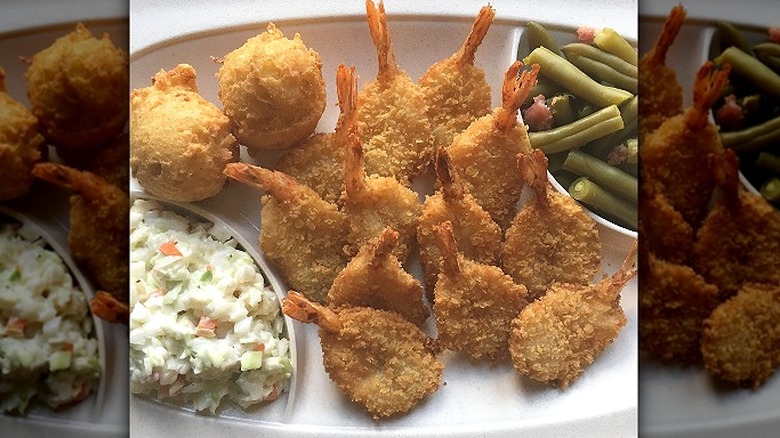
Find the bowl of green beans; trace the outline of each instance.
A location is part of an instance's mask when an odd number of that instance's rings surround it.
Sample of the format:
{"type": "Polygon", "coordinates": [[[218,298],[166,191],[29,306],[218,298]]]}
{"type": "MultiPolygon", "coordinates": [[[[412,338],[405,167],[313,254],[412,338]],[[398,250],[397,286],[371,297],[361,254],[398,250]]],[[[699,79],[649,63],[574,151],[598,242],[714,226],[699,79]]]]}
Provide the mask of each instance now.
{"type": "Polygon", "coordinates": [[[557,190],[569,194],[587,208],[597,222],[625,234],[636,235],[638,190],[638,144],[637,140],[638,86],[638,57],[635,45],[612,29],[564,28],[529,21],[525,27],[518,46],[518,56],[526,65],[540,64],[538,83],[521,109],[522,121],[528,126],[531,145],[543,151],[548,156],[550,181],[557,190]]]}

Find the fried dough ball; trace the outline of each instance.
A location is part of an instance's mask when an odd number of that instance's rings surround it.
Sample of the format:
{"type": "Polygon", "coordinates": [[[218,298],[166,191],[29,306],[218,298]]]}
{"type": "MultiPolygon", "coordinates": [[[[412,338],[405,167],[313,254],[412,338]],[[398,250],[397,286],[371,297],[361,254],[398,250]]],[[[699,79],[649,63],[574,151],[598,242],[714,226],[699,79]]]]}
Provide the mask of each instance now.
{"type": "Polygon", "coordinates": [[[588,285],[601,266],[601,242],[598,228],[595,222],[574,199],[553,189],[547,178],[547,157],[538,148],[531,154],[518,154],[517,164],[523,179],[533,190],[534,198],[522,206],[506,232],[506,238],[502,248],[502,268],[514,281],[527,287],[531,298],[536,299],[542,296],[554,282],[588,285]]]}
{"type": "Polygon", "coordinates": [[[58,39],[50,46],[34,55],[25,74],[32,111],[41,122],[45,138],[63,153],[89,153],[89,150],[104,145],[119,135],[125,127],[128,117],[127,99],[129,86],[128,55],[112,43],[107,33],[98,40],[83,24],[78,23],[74,31],[58,39]]]}
{"type": "Polygon", "coordinates": [[[444,365],[437,359],[433,344],[419,328],[396,313],[364,307],[344,308],[334,312],[310,302],[294,291],[290,291],[287,298],[283,300],[282,309],[285,314],[301,322],[314,323],[320,326],[319,331],[325,369],[340,391],[365,408],[376,419],[405,413],[413,408],[424,398],[439,388],[444,365]]]}
{"type": "Polygon", "coordinates": [[[305,45],[297,32],[293,39],[287,39],[273,23],[269,23],[265,32],[247,40],[242,46],[225,55],[217,74],[219,93],[226,114],[232,123],[234,135],[253,157],[259,156],[262,149],[284,149],[297,145],[313,133],[324,111],[326,100],[325,82],[322,73],[322,64],[319,54],[305,45]]]}
{"type": "Polygon", "coordinates": [[[345,190],[343,198],[344,210],[349,220],[349,234],[347,238],[350,245],[347,250],[350,255],[355,254],[360,248],[382,232],[386,226],[390,226],[399,233],[399,243],[392,253],[403,263],[411,253],[416,241],[416,233],[421,207],[417,193],[402,184],[394,178],[375,175],[365,177],[363,148],[357,136],[352,132],[348,138],[348,147],[345,165],[345,190]]]}
{"type": "Polygon", "coordinates": [[[730,382],[745,384],[757,388],[772,376],[780,364],[780,354],[777,349],[780,344],[780,286],[754,283],[745,283],[735,296],[717,307],[704,322],[701,344],[701,349],[706,369],[713,375],[730,382]]]}
{"type": "Polygon", "coordinates": [[[304,293],[309,299],[326,304],[328,291],[337,275],[348,264],[342,249],[347,245],[348,219],[334,204],[325,201],[312,190],[284,173],[242,163],[230,163],[225,169],[225,173],[231,178],[253,187],[266,190],[268,194],[262,197],[260,246],[268,260],[277,268],[287,285],[304,293]]]}
{"type": "MultiPolygon", "coordinates": [[[[663,360],[674,361],[685,364],[692,364],[701,361],[700,344],[702,323],[719,303],[719,292],[717,287],[708,283],[690,267],[673,263],[660,259],[652,253],[643,250],[640,256],[642,265],[639,271],[639,343],[641,349],[663,360]]],[[[647,238],[642,234],[642,240],[647,238]]]]}
{"type": "Polygon", "coordinates": [[[96,175],[89,172],[77,170],[61,164],[53,163],[38,163],[33,170],[33,174],[37,177],[75,192],[70,199],[71,208],[68,240],[70,249],[74,259],[98,288],[115,295],[121,302],[127,303],[129,296],[129,215],[130,207],[128,194],[96,175]]]}
{"type": "Polygon", "coordinates": [[[4,70],[0,67],[0,202],[20,197],[29,191],[32,185],[34,178],[31,172],[34,165],[42,159],[42,152],[45,147],[43,136],[39,132],[39,123],[37,118],[26,108],[10,96],[6,91],[4,70]]]}
{"type": "Polygon", "coordinates": [[[399,69],[395,62],[395,56],[391,46],[383,3],[380,1],[378,11],[371,0],[365,0],[370,33],[377,49],[379,67],[376,81],[366,84],[358,96],[357,130],[365,151],[365,164],[367,176],[375,174],[386,177],[394,177],[406,186],[417,176],[425,172],[433,156],[431,126],[427,116],[428,109],[423,93],[405,72],[399,69]]]}
{"type": "Polygon", "coordinates": [[[362,247],[359,252],[336,277],[328,293],[328,304],[329,308],[352,307],[368,307],[396,312],[417,326],[422,326],[430,313],[422,301],[423,291],[422,284],[404,270],[399,260],[392,253],[398,243],[398,233],[388,227],[382,233],[362,247]]]}
{"type": "Polygon", "coordinates": [[[445,222],[435,228],[438,239],[438,245],[443,257],[442,268],[435,287],[435,297],[434,310],[439,335],[438,340],[443,348],[464,353],[474,359],[486,358],[493,362],[508,356],[508,342],[511,322],[527,304],[526,298],[527,290],[524,286],[515,284],[512,279],[499,268],[469,260],[458,251],[451,222],[445,222]]]}
{"type": "Polygon", "coordinates": [[[336,83],[340,113],[334,133],[318,133],[309,138],[299,146],[290,150],[277,162],[276,169],[289,175],[318,193],[323,199],[329,202],[339,202],[344,189],[345,155],[348,133],[355,128],[357,96],[357,79],[354,66],[348,69],[344,64],[340,64],[337,72],[336,83]]]}
{"type": "Polygon", "coordinates": [[[200,200],[213,196],[221,190],[226,180],[223,170],[226,164],[238,160],[238,145],[235,138],[231,133],[228,119],[217,107],[198,94],[195,70],[188,64],[180,64],[170,71],[161,71],[152,78],[152,86],[134,90],[131,94],[130,164],[134,175],[145,190],[153,195],[170,200],[187,202],[200,200]]]}
{"type": "Polygon", "coordinates": [[[453,234],[459,250],[467,258],[486,265],[498,265],[501,250],[502,230],[464,187],[456,171],[451,167],[449,154],[445,148],[440,146],[438,150],[435,166],[439,187],[435,194],[427,197],[422,207],[417,230],[417,240],[420,252],[420,259],[424,273],[429,300],[433,303],[433,292],[440,270],[442,256],[437,244],[437,238],[433,228],[448,220],[452,225],[453,234]]]}
{"type": "Polygon", "coordinates": [[[636,243],[619,271],[597,284],[589,285],[578,285],[562,283],[554,283],[542,298],[526,306],[512,323],[509,351],[515,368],[520,373],[537,381],[546,382],[565,388],[583,372],[617,337],[628,320],[619,302],[621,289],[636,275],[636,269],[631,267],[631,260],[636,252],[636,243]]]}
{"type": "Polygon", "coordinates": [[[507,226],[514,214],[516,205],[522,192],[523,183],[515,167],[516,156],[520,153],[527,154],[532,152],[526,126],[517,121],[517,110],[536,82],[539,67],[535,64],[531,71],[527,71],[517,78],[523,63],[516,61],[507,71],[504,79],[502,95],[502,107],[495,108],[493,112],[472,122],[460,135],[456,136],[449,149],[452,165],[461,177],[467,190],[476,198],[479,203],[503,229],[507,226]]]}
{"type": "Polygon", "coordinates": [[[476,51],[486,35],[495,16],[495,10],[489,5],[481,8],[461,49],[451,56],[432,65],[418,81],[418,84],[423,91],[428,108],[428,113],[434,137],[434,147],[449,147],[452,143],[454,136],[466,129],[474,120],[490,113],[491,107],[490,88],[485,78],[484,70],[474,65],[476,51]]]}

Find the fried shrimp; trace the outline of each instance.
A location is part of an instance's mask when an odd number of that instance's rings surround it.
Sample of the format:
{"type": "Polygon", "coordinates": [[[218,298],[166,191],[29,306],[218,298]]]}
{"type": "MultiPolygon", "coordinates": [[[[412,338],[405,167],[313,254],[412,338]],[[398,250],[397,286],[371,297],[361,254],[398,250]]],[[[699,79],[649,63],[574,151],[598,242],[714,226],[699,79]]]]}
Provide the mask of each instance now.
{"type": "Polygon", "coordinates": [[[772,284],[745,283],[736,295],[716,308],[710,317],[704,321],[701,345],[701,350],[707,370],[713,375],[730,382],[745,384],[757,388],[772,376],[780,364],[780,355],[777,350],[780,343],[780,287],[777,283],[772,284]]]}
{"type": "Polygon", "coordinates": [[[639,101],[639,138],[642,139],[661,125],[663,121],[679,114],[683,111],[683,102],[682,89],[677,79],[675,71],[665,64],[668,51],[680,30],[686,17],[686,10],[681,4],[672,8],[664,24],[663,28],[652,49],[639,60],[639,93],[642,97],[639,101]]]}
{"type": "Polygon", "coordinates": [[[458,251],[451,222],[444,222],[434,230],[437,236],[439,249],[442,255],[442,268],[436,284],[434,310],[439,335],[438,340],[443,348],[464,353],[474,359],[486,358],[493,362],[507,357],[508,340],[511,322],[527,304],[526,297],[527,291],[524,286],[515,284],[510,277],[502,272],[500,268],[468,260],[458,251]]]}
{"type": "Polygon", "coordinates": [[[230,131],[230,122],[220,109],[198,94],[195,68],[186,64],[180,64],[170,71],[161,70],[152,79],[152,86],[135,90],[131,93],[130,148],[130,164],[134,175],[142,187],[153,195],[170,200],[187,202],[205,199],[218,193],[225,184],[226,179],[222,171],[227,163],[238,160],[238,143],[230,131]]]}
{"type": "Polygon", "coordinates": [[[419,328],[396,313],[364,307],[343,308],[335,312],[308,301],[301,294],[291,291],[282,303],[283,312],[292,318],[305,323],[314,323],[320,326],[319,332],[325,369],[338,388],[353,401],[363,406],[376,419],[407,412],[417,405],[423,398],[436,391],[440,384],[443,365],[436,357],[432,343],[419,328]]]}
{"type": "Polygon", "coordinates": [[[495,108],[493,112],[474,121],[455,139],[449,149],[452,165],[461,177],[466,188],[501,227],[505,228],[514,214],[516,205],[522,192],[523,183],[515,167],[515,157],[519,154],[530,154],[531,148],[526,126],[517,122],[517,110],[534,86],[539,69],[538,65],[534,65],[531,71],[525,71],[517,78],[523,63],[516,61],[507,71],[504,79],[502,95],[502,107],[495,108]]]}
{"type": "Polygon", "coordinates": [[[365,149],[366,173],[395,178],[406,185],[417,176],[425,172],[432,158],[433,153],[431,127],[427,114],[427,107],[423,93],[404,71],[400,70],[395,61],[395,56],[391,46],[383,2],[379,2],[378,11],[372,0],[366,0],[366,6],[369,28],[374,43],[377,49],[379,65],[377,79],[363,88],[358,97],[357,131],[365,149]]]}
{"type": "Polygon", "coordinates": [[[636,268],[631,265],[637,248],[635,244],[618,272],[596,284],[585,285],[554,283],[542,298],[527,305],[512,323],[509,349],[513,364],[518,372],[537,381],[548,382],[564,388],[579,376],[617,337],[628,320],[619,302],[621,289],[636,275],[636,268]]]}
{"type": "Polygon", "coordinates": [[[266,190],[267,194],[262,199],[260,246],[268,260],[277,268],[287,285],[304,293],[309,299],[322,303],[326,302],[327,294],[337,274],[345,267],[347,262],[342,250],[347,243],[348,222],[346,215],[333,204],[325,201],[312,190],[284,173],[242,163],[231,163],[226,166],[225,175],[250,186],[266,190]]]}
{"type": "Polygon", "coordinates": [[[265,32],[247,40],[243,45],[224,56],[217,74],[220,100],[223,104],[225,113],[233,125],[233,133],[242,145],[246,145],[251,156],[261,155],[263,149],[285,149],[296,145],[310,136],[314,131],[326,105],[325,81],[322,75],[322,64],[319,54],[305,45],[297,32],[293,39],[287,39],[273,23],[269,23],[265,32]]]}
{"type": "Polygon", "coordinates": [[[487,265],[497,265],[500,257],[502,233],[501,229],[475,199],[464,187],[456,171],[451,167],[449,154],[445,148],[440,146],[437,152],[435,165],[439,188],[435,194],[427,197],[422,207],[417,230],[417,240],[420,252],[421,264],[424,272],[429,301],[433,301],[433,293],[442,261],[442,257],[437,244],[437,239],[434,227],[448,220],[452,224],[452,228],[458,248],[466,258],[487,265]]]}
{"type": "Polygon", "coordinates": [[[421,326],[429,316],[429,311],[422,301],[423,287],[417,280],[404,270],[400,262],[392,253],[398,242],[398,233],[389,227],[362,247],[358,253],[336,277],[328,293],[328,304],[329,308],[350,307],[368,307],[396,312],[416,325],[421,326]]]}
{"type": "Polygon", "coordinates": [[[382,232],[386,226],[390,226],[399,233],[398,245],[392,253],[403,263],[410,254],[415,243],[416,232],[421,208],[418,195],[393,178],[373,175],[366,178],[363,165],[364,161],[363,148],[356,134],[350,133],[348,140],[348,147],[345,165],[345,190],[343,198],[344,210],[349,220],[349,233],[347,237],[349,243],[348,252],[352,255],[356,254],[360,248],[382,232]]]}
{"type": "Polygon", "coordinates": [[[671,206],[664,196],[656,190],[651,182],[642,181],[640,185],[639,220],[638,232],[648,244],[648,249],[660,258],[673,263],[686,264],[691,260],[693,243],[693,229],[685,220],[680,213],[671,206]]]}
{"type": "Polygon", "coordinates": [[[719,286],[722,299],[735,294],[744,282],[780,284],[780,213],[762,197],[749,192],[740,185],[738,178],[739,163],[735,153],[730,149],[720,156],[711,156],[710,160],[716,179],[723,189],[723,195],[708,215],[697,232],[694,247],[694,267],[707,281],[719,286]]]}
{"type": "Polygon", "coordinates": [[[58,152],[86,153],[109,142],[123,131],[128,118],[127,100],[129,87],[128,55],[113,44],[107,33],[98,39],[81,23],[77,23],[74,31],[56,40],[53,44],[34,55],[25,74],[28,96],[33,112],[42,124],[44,137],[57,148],[58,152]]]}
{"type": "Polygon", "coordinates": [[[69,165],[80,170],[85,170],[97,175],[126,192],[129,192],[130,170],[128,166],[129,146],[129,134],[122,134],[111,142],[88,156],[81,156],[72,161],[60,155],[60,158],[64,158],[65,162],[69,165]]]}
{"type": "MultiPolygon", "coordinates": [[[[702,323],[719,303],[719,293],[717,287],[708,283],[690,267],[669,262],[657,257],[651,252],[646,252],[643,247],[640,257],[639,281],[641,285],[639,289],[639,344],[641,349],[660,359],[688,364],[699,362],[702,358],[699,349],[702,323]]],[[[648,239],[645,235],[641,235],[643,240],[648,239]]]]}
{"type": "Polygon", "coordinates": [[[344,164],[348,133],[355,125],[357,89],[358,78],[355,74],[355,67],[348,68],[341,63],[337,72],[336,81],[340,115],[336,125],[334,133],[316,133],[299,146],[286,153],[276,165],[276,169],[289,175],[308,186],[328,202],[338,202],[344,190],[344,164]]]}
{"type": "Polygon", "coordinates": [[[547,177],[547,157],[538,149],[531,154],[518,154],[517,164],[523,179],[533,190],[534,198],[522,207],[507,230],[502,250],[502,264],[504,271],[518,283],[526,286],[532,299],[540,298],[554,282],[588,285],[601,266],[601,242],[598,228],[595,222],[574,199],[552,189],[547,177]]]}
{"type": "Polygon", "coordinates": [[[94,174],[85,171],[81,171],[56,163],[39,163],[33,168],[33,173],[36,177],[75,192],[70,199],[70,219],[68,241],[73,258],[97,287],[113,294],[123,303],[128,302],[129,290],[129,212],[129,197],[125,192],[94,174]]]}
{"type": "Polygon", "coordinates": [[[0,201],[5,201],[22,196],[28,192],[32,186],[34,178],[31,172],[35,164],[41,160],[45,145],[43,136],[39,133],[40,125],[38,119],[26,108],[20,103],[13,99],[6,91],[4,70],[0,67],[0,201]]]}
{"type": "Polygon", "coordinates": [[[711,153],[721,153],[723,149],[717,127],[709,121],[709,111],[715,101],[720,97],[723,87],[727,84],[730,68],[727,64],[720,70],[710,74],[714,64],[708,60],[697,73],[694,86],[694,104],[683,113],[668,119],[649,135],[640,150],[640,163],[647,182],[657,184],[658,190],[695,230],[705,217],[715,184],[712,174],[702,170],[701,161],[711,153]]]}
{"type": "Polygon", "coordinates": [[[495,10],[489,5],[481,8],[461,49],[450,57],[433,64],[419,80],[418,84],[424,93],[434,137],[434,147],[450,147],[454,137],[465,129],[476,119],[490,113],[491,107],[490,88],[485,78],[484,70],[474,65],[476,51],[486,35],[495,16],[495,10]]]}

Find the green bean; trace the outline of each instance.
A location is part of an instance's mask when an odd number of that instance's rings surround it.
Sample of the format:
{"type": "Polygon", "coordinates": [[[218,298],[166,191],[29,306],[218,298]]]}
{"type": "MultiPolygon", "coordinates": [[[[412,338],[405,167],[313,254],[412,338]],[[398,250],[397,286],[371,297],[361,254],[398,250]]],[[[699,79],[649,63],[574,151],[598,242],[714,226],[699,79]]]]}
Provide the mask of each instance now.
{"type": "Polygon", "coordinates": [[[618,107],[620,112],[621,117],[624,123],[624,128],[594,141],[588,147],[589,151],[595,156],[604,157],[616,146],[632,135],[636,130],[638,122],[638,96],[633,96],[632,98],[624,102],[618,107]]]}
{"type": "Polygon", "coordinates": [[[621,225],[636,230],[637,226],[637,206],[605,190],[585,177],[580,177],[571,184],[569,188],[570,195],[575,199],[603,212],[613,218],[621,225]]]}
{"type": "Polygon", "coordinates": [[[546,155],[579,147],[589,142],[620,129],[624,126],[616,105],[611,105],[585,117],[568,124],[557,127],[549,130],[529,133],[529,139],[533,147],[541,149],[546,155]]]}
{"type": "Polygon", "coordinates": [[[767,42],[755,45],[753,48],[753,52],[758,59],[774,71],[780,72],[780,44],[767,42]]]}
{"type": "Polygon", "coordinates": [[[526,65],[539,64],[541,73],[556,82],[573,94],[579,96],[601,108],[611,105],[616,105],[630,98],[632,94],[624,90],[599,84],[563,57],[557,55],[542,46],[533,50],[523,61],[526,65]]]}
{"type": "Polygon", "coordinates": [[[761,152],[756,159],[755,166],[762,169],[768,170],[780,176],[780,155],[773,154],[766,152],[761,152]]]}
{"type": "Polygon", "coordinates": [[[618,33],[610,28],[604,28],[595,34],[594,44],[600,48],[621,58],[635,66],[638,65],[638,52],[618,33]]]}
{"type": "Polygon", "coordinates": [[[535,97],[541,94],[545,96],[545,97],[552,96],[561,92],[562,90],[560,85],[548,78],[547,78],[540,74],[537,79],[537,84],[533,87],[531,91],[525,99],[524,103],[531,101],[535,97]]]}
{"type": "Polygon", "coordinates": [[[532,50],[538,47],[545,47],[554,53],[560,55],[560,50],[556,42],[545,28],[540,24],[530,20],[526,25],[528,34],[529,50],[532,50]]]}
{"type": "Polygon", "coordinates": [[[625,163],[630,164],[638,164],[638,138],[631,138],[626,140],[625,144],[628,150],[626,159],[625,163]]]}
{"type": "Polygon", "coordinates": [[[617,166],[620,169],[636,178],[638,178],[638,164],[636,163],[624,163],[617,166]]]}
{"type": "Polygon", "coordinates": [[[584,118],[593,114],[597,111],[596,110],[592,105],[587,104],[580,107],[577,111],[577,118],[580,119],[584,118]]]}
{"type": "Polygon", "coordinates": [[[773,202],[780,202],[780,178],[774,177],[768,180],[761,186],[760,191],[761,195],[767,200],[773,202]]]}
{"type": "Polygon", "coordinates": [[[571,43],[562,47],[561,50],[567,58],[572,55],[577,55],[595,60],[610,66],[615,70],[623,74],[634,78],[638,78],[638,67],[613,54],[600,49],[592,45],[583,43],[571,43]]]}
{"type": "Polygon", "coordinates": [[[562,167],[567,155],[567,152],[559,152],[561,153],[548,154],[546,155],[548,160],[548,170],[552,173],[558,172],[562,167]]]}
{"type": "Polygon", "coordinates": [[[719,21],[717,24],[718,29],[717,34],[721,49],[722,48],[727,48],[731,46],[734,46],[746,53],[751,53],[751,49],[743,34],[732,24],[724,21],[719,21]]]}
{"type": "Polygon", "coordinates": [[[749,80],[758,88],[770,95],[776,98],[780,98],[780,76],[760,61],[735,47],[730,47],[725,50],[716,58],[715,63],[720,64],[727,63],[731,65],[732,71],[749,80]]]}
{"type": "Polygon", "coordinates": [[[573,122],[576,118],[571,106],[571,94],[563,94],[561,95],[557,95],[548,100],[548,106],[552,114],[556,126],[558,126],[573,122]]]}
{"type": "Polygon", "coordinates": [[[638,184],[637,179],[627,173],[596,158],[577,150],[571,150],[563,164],[563,169],[581,176],[587,177],[602,187],[617,195],[622,197],[635,203],[638,201],[638,184]]]}
{"type": "Polygon", "coordinates": [[[720,133],[721,141],[724,147],[729,147],[739,154],[758,151],[773,145],[780,141],[780,115],[763,123],[738,131],[726,132],[720,133]]]}
{"type": "Polygon", "coordinates": [[[616,87],[630,92],[636,95],[638,86],[637,78],[629,76],[617,71],[608,65],[596,60],[572,53],[567,55],[567,59],[574,65],[592,78],[604,83],[610,84],[616,87]]]}
{"type": "Polygon", "coordinates": [[[552,174],[556,180],[562,187],[568,191],[568,187],[580,176],[564,170],[560,170],[552,174]]]}

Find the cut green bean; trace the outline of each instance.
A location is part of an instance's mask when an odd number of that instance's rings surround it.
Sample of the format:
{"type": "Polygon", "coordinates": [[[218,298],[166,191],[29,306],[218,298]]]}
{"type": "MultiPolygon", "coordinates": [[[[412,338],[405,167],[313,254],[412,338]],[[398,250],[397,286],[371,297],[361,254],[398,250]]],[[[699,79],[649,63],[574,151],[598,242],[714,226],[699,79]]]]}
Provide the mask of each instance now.
{"type": "Polygon", "coordinates": [[[571,94],[563,94],[554,96],[553,95],[552,99],[548,99],[548,106],[553,116],[554,125],[558,126],[570,123],[577,119],[572,109],[571,102],[571,94]]]}
{"type": "Polygon", "coordinates": [[[532,50],[538,47],[545,47],[554,53],[559,54],[561,53],[558,45],[547,30],[541,24],[531,21],[526,24],[526,29],[528,33],[529,48],[532,50]]]}
{"type": "Polygon", "coordinates": [[[635,134],[638,122],[638,96],[633,96],[632,98],[623,103],[618,107],[622,119],[624,123],[624,128],[594,141],[588,146],[588,150],[594,155],[600,157],[605,157],[613,148],[626,140],[626,139],[635,134]]]}
{"type": "Polygon", "coordinates": [[[570,92],[601,108],[611,105],[616,105],[632,97],[631,93],[620,89],[600,84],[586,74],[564,58],[543,47],[539,47],[533,50],[523,61],[527,65],[540,64],[540,72],[557,83],[570,92]]]}
{"type": "Polygon", "coordinates": [[[738,131],[726,132],[720,133],[721,141],[724,147],[729,147],[739,154],[753,152],[768,148],[780,141],[780,115],[763,123],[738,131]]]}
{"type": "Polygon", "coordinates": [[[780,44],[767,42],[759,44],[753,47],[753,51],[756,57],[763,63],[776,72],[780,72],[780,44]]]}
{"type": "Polygon", "coordinates": [[[637,226],[637,209],[636,205],[605,190],[592,181],[585,177],[580,177],[571,184],[569,188],[570,195],[575,199],[585,204],[603,212],[616,220],[621,225],[636,230],[637,226]]]}
{"type": "Polygon", "coordinates": [[[727,48],[731,46],[734,46],[746,53],[751,53],[751,49],[745,37],[733,24],[723,21],[719,21],[717,24],[717,35],[721,48],[727,48]]]}
{"type": "Polygon", "coordinates": [[[638,87],[638,82],[636,77],[632,77],[617,71],[608,65],[592,59],[576,54],[572,53],[567,55],[567,58],[571,63],[597,81],[610,84],[616,87],[630,92],[636,95],[638,87]]]}
{"type": "Polygon", "coordinates": [[[567,152],[559,152],[561,153],[550,154],[546,155],[548,160],[548,170],[552,173],[558,172],[562,167],[565,160],[567,156],[567,152]]]}
{"type": "Polygon", "coordinates": [[[533,147],[541,149],[546,154],[561,152],[579,147],[598,138],[623,128],[623,121],[616,105],[611,105],[590,115],[567,124],[549,130],[529,133],[529,139],[533,147]]]}
{"type": "Polygon", "coordinates": [[[552,174],[556,181],[567,191],[570,186],[579,176],[567,171],[563,170],[559,170],[552,174]]]}
{"type": "Polygon", "coordinates": [[[620,169],[636,178],[638,178],[638,164],[636,163],[633,164],[629,163],[624,163],[617,166],[620,169]]]}
{"type": "Polygon", "coordinates": [[[778,155],[766,152],[761,152],[756,159],[755,166],[759,168],[767,170],[775,174],[780,175],[780,155],[778,155]]]}
{"type": "Polygon", "coordinates": [[[734,73],[747,79],[759,89],[776,98],[780,98],[780,76],[767,66],[757,59],[735,47],[729,47],[718,56],[715,61],[718,64],[729,63],[734,73]]]}
{"type": "Polygon", "coordinates": [[[524,102],[529,102],[535,97],[541,94],[547,97],[553,96],[561,92],[562,90],[561,86],[555,82],[548,78],[547,78],[540,74],[537,79],[537,84],[533,87],[531,91],[526,98],[524,102]]]}
{"type": "Polygon", "coordinates": [[[596,158],[577,150],[571,150],[568,155],[562,166],[563,169],[581,176],[587,177],[605,189],[632,202],[636,203],[638,199],[638,183],[636,178],[618,168],[596,158]]]}
{"type": "Polygon", "coordinates": [[[621,58],[635,66],[638,65],[638,52],[618,33],[610,28],[603,28],[601,31],[597,32],[594,38],[594,44],[600,48],[621,58]]]}
{"type": "Polygon", "coordinates": [[[767,200],[773,202],[780,202],[780,178],[774,177],[768,180],[761,186],[760,191],[761,195],[767,200]]]}
{"type": "Polygon", "coordinates": [[[623,74],[634,78],[638,77],[638,67],[613,54],[600,49],[592,45],[583,43],[571,43],[562,47],[561,50],[567,58],[572,55],[577,55],[598,61],[609,66],[615,70],[623,74]]]}

